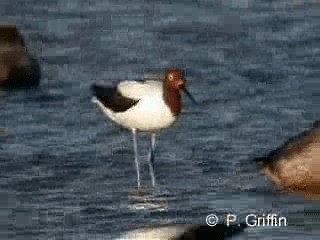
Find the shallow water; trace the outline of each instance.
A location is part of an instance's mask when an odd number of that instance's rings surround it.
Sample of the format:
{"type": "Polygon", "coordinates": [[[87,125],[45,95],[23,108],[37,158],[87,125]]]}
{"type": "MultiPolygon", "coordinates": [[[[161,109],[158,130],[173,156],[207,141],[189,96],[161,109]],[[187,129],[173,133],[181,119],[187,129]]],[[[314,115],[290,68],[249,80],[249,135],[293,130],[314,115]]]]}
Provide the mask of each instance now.
{"type": "MultiPolygon", "coordinates": [[[[319,202],[304,201],[301,197],[274,194],[271,185],[250,161],[276,147],[286,139],[308,128],[314,120],[319,119],[320,85],[318,80],[320,60],[319,24],[320,4],[316,1],[284,1],[280,3],[265,1],[156,1],[82,1],[78,0],[41,2],[19,0],[13,5],[6,2],[0,9],[0,22],[14,22],[19,26],[31,53],[39,59],[43,73],[41,88],[37,90],[10,92],[0,91],[0,136],[0,239],[110,239],[129,229],[165,222],[192,223],[204,223],[207,215],[213,213],[222,216],[227,213],[237,214],[241,218],[250,213],[278,213],[287,217],[289,226],[285,228],[251,228],[247,230],[248,239],[282,239],[287,235],[292,239],[311,238],[320,234],[318,213],[320,209],[319,202]],[[189,88],[200,104],[196,107],[184,97],[184,110],[175,126],[162,132],[156,151],[155,170],[161,194],[168,196],[166,211],[131,210],[128,193],[136,188],[136,179],[132,151],[131,135],[106,119],[90,101],[90,85],[96,82],[108,84],[123,79],[136,79],[148,72],[157,72],[172,66],[185,69],[189,88]]],[[[141,134],[138,140],[143,167],[142,184],[149,187],[150,181],[146,162],[148,135],[141,134]]]]}

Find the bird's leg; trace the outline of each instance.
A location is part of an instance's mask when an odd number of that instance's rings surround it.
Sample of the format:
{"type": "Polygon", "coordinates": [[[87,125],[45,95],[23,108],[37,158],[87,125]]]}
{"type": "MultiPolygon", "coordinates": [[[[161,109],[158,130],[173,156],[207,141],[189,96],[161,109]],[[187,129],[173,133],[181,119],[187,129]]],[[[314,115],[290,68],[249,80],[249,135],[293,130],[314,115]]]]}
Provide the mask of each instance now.
{"type": "Polygon", "coordinates": [[[133,140],[134,154],[134,159],[136,167],[137,181],[138,188],[140,188],[140,172],[139,167],[138,152],[136,132],[137,132],[136,129],[132,129],[133,140]]]}
{"type": "Polygon", "coordinates": [[[151,145],[150,150],[148,156],[149,170],[152,182],[152,186],[154,187],[156,183],[155,182],[155,178],[153,166],[154,158],[154,154],[156,138],[156,133],[152,133],[151,136],[151,145]]]}

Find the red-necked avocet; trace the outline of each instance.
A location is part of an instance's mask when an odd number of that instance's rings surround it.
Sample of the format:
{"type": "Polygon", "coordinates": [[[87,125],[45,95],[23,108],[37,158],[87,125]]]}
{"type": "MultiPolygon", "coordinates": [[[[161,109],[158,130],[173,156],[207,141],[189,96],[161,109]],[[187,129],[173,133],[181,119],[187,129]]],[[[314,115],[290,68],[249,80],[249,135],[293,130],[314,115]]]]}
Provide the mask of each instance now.
{"type": "Polygon", "coordinates": [[[95,84],[92,87],[94,94],[93,100],[110,119],[124,127],[131,130],[133,136],[134,158],[136,167],[138,188],[140,188],[140,178],[137,143],[136,136],[137,131],[151,132],[151,147],[148,156],[149,169],[153,187],[155,184],[155,179],[153,167],[154,152],[156,139],[156,135],[161,130],[170,127],[177,119],[181,111],[182,104],[181,103],[180,90],[183,90],[192,101],[196,103],[193,97],[186,89],[186,82],[183,71],[179,69],[167,69],[165,73],[163,81],[155,80],[131,81],[121,81],[118,85],[111,87],[99,86],[95,84]]]}
{"type": "Polygon", "coordinates": [[[276,186],[278,188],[282,190],[303,194],[306,199],[320,199],[320,121],[313,122],[313,127],[288,140],[282,145],[268,154],[267,156],[255,159],[261,166],[264,173],[269,177],[276,186]]]}

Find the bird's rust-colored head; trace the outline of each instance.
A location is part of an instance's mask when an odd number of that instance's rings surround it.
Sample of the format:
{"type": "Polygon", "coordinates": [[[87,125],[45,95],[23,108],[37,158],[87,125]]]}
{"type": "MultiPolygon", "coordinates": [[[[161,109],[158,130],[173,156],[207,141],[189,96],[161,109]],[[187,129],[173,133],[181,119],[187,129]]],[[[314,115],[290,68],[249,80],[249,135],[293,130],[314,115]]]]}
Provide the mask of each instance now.
{"type": "Polygon", "coordinates": [[[180,89],[184,88],[185,84],[185,80],[184,73],[179,69],[167,69],[165,72],[165,83],[167,87],[171,88],[180,89]]]}
{"type": "Polygon", "coordinates": [[[186,82],[184,74],[182,70],[178,69],[167,69],[165,72],[165,85],[164,83],[165,88],[173,90],[183,90],[190,99],[195,103],[197,103],[186,87],[186,82]]]}
{"type": "Polygon", "coordinates": [[[179,69],[168,69],[165,71],[164,86],[164,99],[174,115],[178,115],[180,113],[181,109],[180,90],[183,90],[190,99],[195,103],[196,103],[195,99],[193,97],[186,88],[186,82],[183,71],[179,69]]]}

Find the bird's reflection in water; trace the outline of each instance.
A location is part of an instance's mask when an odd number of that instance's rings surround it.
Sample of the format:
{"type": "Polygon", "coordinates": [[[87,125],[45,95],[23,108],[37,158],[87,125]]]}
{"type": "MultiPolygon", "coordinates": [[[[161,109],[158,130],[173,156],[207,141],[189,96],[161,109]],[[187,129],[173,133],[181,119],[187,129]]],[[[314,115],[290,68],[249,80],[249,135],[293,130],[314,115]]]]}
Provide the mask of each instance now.
{"type": "Polygon", "coordinates": [[[170,198],[169,194],[165,193],[155,192],[153,188],[152,189],[144,188],[140,188],[129,191],[128,195],[129,209],[134,210],[141,210],[162,211],[167,211],[168,209],[168,198],[170,198]]]}

